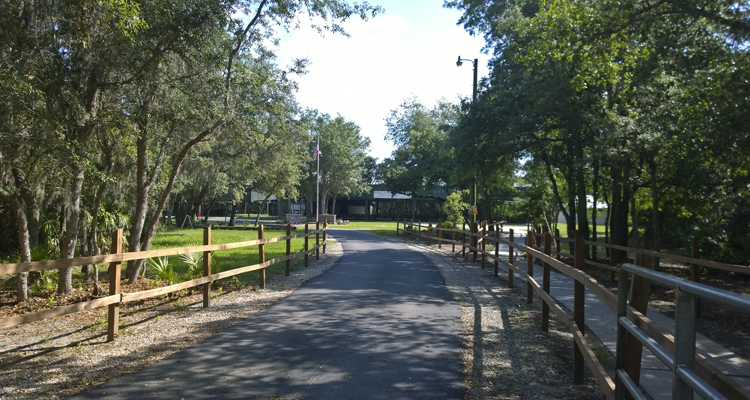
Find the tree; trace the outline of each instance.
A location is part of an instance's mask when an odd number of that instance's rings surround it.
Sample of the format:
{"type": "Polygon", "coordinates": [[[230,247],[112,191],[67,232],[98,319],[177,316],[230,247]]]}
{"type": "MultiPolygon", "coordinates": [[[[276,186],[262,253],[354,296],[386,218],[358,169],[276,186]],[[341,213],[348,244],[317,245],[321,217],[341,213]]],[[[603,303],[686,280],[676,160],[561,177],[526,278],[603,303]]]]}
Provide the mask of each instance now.
{"type": "MultiPolygon", "coordinates": [[[[154,215],[158,216],[165,208],[181,164],[192,147],[211,136],[221,133],[230,122],[237,99],[234,88],[239,85],[237,70],[241,69],[242,60],[249,58],[255,49],[260,57],[269,55],[268,51],[262,48],[261,40],[269,35],[275,23],[287,29],[294,25],[299,14],[306,14],[310,17],[321,17],[326,24],[317,27],[321,30],[328,30],[346,34],[338,22],[357,14],[364,19],[381,11],[380,7],[372,7],[367,4],[353,5],[337,0],[328,0],[312,4],[302,1],[287,2],[280,6],[262,0],[256,5],[244,5],[243,11],[251,13],[252,17],[248,22],[235,18],[228,19],[229,12],[239,5],[230,4],[228,9],[217,7],[219,20],[227,22],[226,30],[232,33],[230,42],[226,43],[226,36],[207,36],[225,39],[223,44],[198,48],[206,51],[205,56],[210,60],[222,65],[221,69],[210,69],[214,73],[207,76],[219,78],[216,83],[221,83],[221,89],[200,91],[209,102],[217,97],[216,93],[222,94],[218,98],[222,103],[216,114],[207,116],[201,115],[205,119],[183,144],[178,154],[172,158],[171,172],[166,186],[156,204],[154,215]],[[220,50],[218,60],[213,50],[220,50]]],[[[148,250],[158,227],[158,218],[152,218],[139,241],[129,245],[133,248],[138,247],[148,250]]],[[[129,262],[127,272],[129,282],[134,283],[143,264],[142,260],[138,262],[129,262]]],[[[240,101],[248,101],[240,96],[240,101]]],[[[261,96],[258,100],[268,100],[261,96]]],[[[298,62],[297,66],[305,63],[298,62]]]]}
{"type": "MultiPolygon", "coordinates": [[[[0,51],[0,86],[7,95],[0,107],[15,117],[0,129],[22,151],[14,153],[2,149],[2,198],[17,211],[24,211],[26,223],[19,222],[21,247],[28,249],[26,237],[33,242],[42,212],[62,213],[59,236],[60,257],[71,258],[78,252],[90,252],[96,219],[87,227],[80,226],[89,209],[112,203],[107,188],[119,174],[99,158],[100,143],[134,157],[135,174],[127,179],[135,189],[133,198],[125,199],[132,215],[128,250],[148,249],[158,226],[158,218],[168,202],[182,163],[194,146],[227,131],[235,116],[238,86],[270,81],[261,75],[240,81],[239,73],[245,60],[269,56],[260,44],[278,28],[295,28],[301,15],[310,16],[316,29],[345,34],[340,22],[355,16],[365,19],[380,12],[382,8],[336,0],[275,2],[266,0],[253,1],[187,0],[172,3],[134,0],[113,1],[43,2],[13,0],[0,4],[0,41],[8,45],[0,51]],[[57,174],[42,174],[43,179],[14,175],[14,171],[29,173],[50,166],[57,174]],[[63,207],[43,209],[53,199],[63,207]],[[53,193],[44,193],[46,187],[61,187],[53,193]],[[86,183],[84,179],[93,174],[96,182],[86,183]],[[78,238],[90,237],[82,245],[78,238]],[[101,140],[114,129],[117,133],[101,140]],[[35,199],[23,195],[32,192],[35,199]]],[[[60,272],[59,294],[70,294],[72,270],[68,267],[60,272]]],[[[137,279],[140,264],[128,264],[129,281],[137,279]]],[[[292,69],[305,65],[299,60],[292,69]]],[[[25,261],[29,252],[22,251],[25,261]]]]}
{"type": "Polygon", "coordinates": [[[468,208],[469,204],[462,199],[469,196],[469,191],[467,190],[454,192],[448,195],[445,202],[442,207],[443,211],[446,216],[448,221],[453,223],[453,226],[457,226],[465,221],[464,213],[468,208]]]}
{"type": "Polygon", "coordinates": [[[388,159],[384,160],[384,182],[392,193],[400,193],[412,196],[414,203],[418,196],[431,196],[435,188],[447,185],[452,165],[450,156],[451,150],[446,144],[450,129],[454,127],[459,117],[459,106],[441,99],[431,110],[427,108],[415,98],[410,98],[403,101],[399,109],[392,110],[386,120],[388,131],[385,137],[395,144],[396,148],[388,159]]]}
{"type": "Polygon", "coordinates": [[[745,43],[748,35],[748,9],[728,1],[708,2],[700,0],[655,2],[620,1],[492,2],[484,0],[447,1],[445,5],[465,11],[461,21],[469,32],[483,35],[496,56],[492,62],[493,71],[480,102],[486,105],[474,123],[484,123],[488,133],[498,132],[514,144],[516,154],[542,161],[569,227],[578,224],[578,231],[587,232],[585,195],[605,191],[611,204],[610,227],[614,243],[625,245],[628,240],[628,220],[637,221],[639,209],[650,213],[649,231],[658,250],[668,209],[689,207],[695,225],[700,218],[722,219],[706,209],[732,210],[742,202],[717,202],[710,206],[715,194],[729,187],[743,192],[745,163],[735,159],[736,149],[747,149],[746,135],[738,126],[747,122],[747,115],[734,112],[745,107],[748,91],[746,76],[750,70],[745,43]],[[645,193],[651,202],[635,201],[645,193]],[[557,185],[558,175],[564,179],[557,185]]]}
{"type": "MultiPolygon", "coordinates": [[[[337,195],[347,196],[360,194],[370,190],[370,182],[366,181],[366,153],[369,148],[370,142],[369,138],[363,137],[360,132],[360,128],[354,122],[345,120],[340,114],[334,118],[327,114],[321,114],[314,110],[308,110],[302,118],[309,124],[311,135],[320,141],[320,209],[324,215],[329,208],[328,198],[332,197],[331,213],[335,213],[335,201],[337,195]]],[[[312,162],[307,171],[314,178],[306,180],[308,186],[314,188],[317,171],[316,162],[312,162]]]]}

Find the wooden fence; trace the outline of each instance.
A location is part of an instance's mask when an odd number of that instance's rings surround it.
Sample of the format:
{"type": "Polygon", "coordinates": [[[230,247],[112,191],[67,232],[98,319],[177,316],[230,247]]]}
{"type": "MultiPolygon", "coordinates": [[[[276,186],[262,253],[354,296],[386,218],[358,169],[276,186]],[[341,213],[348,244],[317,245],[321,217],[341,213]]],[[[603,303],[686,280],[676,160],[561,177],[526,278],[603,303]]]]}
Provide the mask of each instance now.
{"type": "Polygon", "coordinates": [[[310,254],[315,253],[315,258],[319,259],[320,249],[326,253],[327,223],[323,222],[323,228],[317,222],[314,231],[309,231],[309,224],[305,224],[305,234],[291,235],[291,225],[286,225],[286,235],[274,238],[264,238],[263,225],[259,227],[257,240],[211,245],[211,227],[204,228],[204,242],[202,246],[194,246],[126,253],[122,253],[122,228],[112,233],[112,254],[61,260],[43,261],[0,265],[0,275],[31,271],[48,270],[102,263],[109,263],[109,295],[101,298],[37,312],[0,319],[0,329],[6,328],[98,308],[108,307],[108,318],[107,341],[113,341],[118,332],[119,318],[119,307],[125,303],[152,298],[193,287],[202,286],[203,296],[203,307],[209,307],[211,302],[211,282],[258,269],[260,276],[260,287],[265,288],[265,269],[274,264],[286,261],[286,275],[290,274],[291,260],[304,257],[304,266],[308,266],[310,254]],[[120,293],[121,266],[123,262],[158,257],[203,252],[203,277],[164,287],[132,293],[120,293]],[[212,251],[241,248],[259,246],[259,263],[213,274],[210,270],[212,251]],[[265,244],[286,241],[286,255],[265,261],[265,244]],[[304,251],[291,253],[291,239],[304,238],[304,251]],[[309,242],[311,236],[315,236],[315,246],[310,249],[309,242]],[[322,244],[320,240],[321,233],[323,237],[322,244]]]}
{"type": "MultiPolygon", "coordinates": [[[[499,264],[508,268],[508,287],[514,287],[514,273],[524,276],[527,283],[527,302],[532,304],[534,292],[542,299],[542,316],[541,329],[546,332],[549,327],[550,310],[568,326],[573,336],[573,383],[583,383],[584,364],[588,366],[607,399],[614,399],[615,383],[585,340],[585,288],[594,294],[616,315],[618,304],[617,295],[586,273],[587,266],[592,264],[585,259],[585,245],[603,245],[578,238],[574,239],[554,237],[549,233],[543,234],[543,241],[538,243],[536,234],[527,235],[525,244],[518,243],[513,229],[509,229],[508,239],[501,237],[501,229],[490,230],[487,224],[478,224],[470,229],[447,229],[439,226],[405,223],[402,229],[397,222],[397,231],[414,238],[419,242],[422,238],[429,245],[436,241],[439,248],[445,243],[451,244],[452,252],[456,252],[456,246],[461,246],[461,253],[465,257],[468,249],[473,255],[473,260],[477,262],[477,254],[481,255],[482,269],[486,266],[489,260],[493,261],[495,277],[499,275],[499,264]],[[574,305],[571,313],[561,307],[555,299],[550,296],[550,273],[552,268],[574,280],[574,305]],[[552,247],[553,240],[574,242],[575,255],[572,267],[553,256],[552,247]],[[534,264],[538,259],[543,264],[542,284],[534,276],[534,264]],[[509,246],[508,259],[499,258],[499,244],[509,246]],[[485,251],[487,244],[494,245],[494,252],[485,251]],[[515,250],[526,254],[517,258],[515,250]],[[450,234],[450,239],[446,238],[446,233],[450,234]]],[[[627,311],[628,318],[639,328],[668,351],[675,351],[675,340],[673,335],[646,317],[645,309],[647,305],[649,281],[635,276],[631,283],[631,296],[627,311]]],[[[750,393],[732,378],[708,362],[703,356],[696,354],[694,372],[729,399],[750,399],[750,393]]],[[[748,267],[734,265],[729,267],[725,264],[656,252],[613,245],[606,245],[613,249],[633,252],[647,256],[667,258],[698,265],[736,271],[750,271],[748,267]]],[[[638,341],[629,341],[627,352],[629,376],[639,377],[642,347],[638,341]]]]}
{"type": "MultiPolygon", "coordinates": [[[[629,253],[633,253],[636,257],[635,261],[639,262],[644,265],[648,264],[651,265],[654,258],[665,259],[671,260],[687,264],[691,266],[691,280],[697,283],[700,282],[700,267],[704,267],[731,272],[750,274],[750,267],[746,266],[713,261],[700,258],[700,253],[697,241],[693,241],[691,245],[691,257],[674,254],[649,250],[649,241],[645,239],[642,248],[636,248],[616,245],[608,243],[589,241],[584,242],[586,246],[592,246],[594,250],[591,254],[597,254],[599,246],[603,248],[608,252],[612,250],[619,250],[629,253]]],[[[559,230],[556,230],[556,234],[550,238],[555,244],[556,250],[552,252],[559,258],[561,256],[573,256],[563,251],[560,242],[574,242],[574,239],[560,236],[559,230]]],[[[586,265],[607,269],[611,272],[611,280],[614,280],[615,274],[619,269],[611,260],[614,258],[609,256],[610,264],[605,264],[592,259],[586,259],[586,265]]],[[[535,243],[539,244],[544,242],[545,235],[540,227],[533,227],[535,243]]],[[[537,245],[537,250],[541,247],[537,245]]]]}

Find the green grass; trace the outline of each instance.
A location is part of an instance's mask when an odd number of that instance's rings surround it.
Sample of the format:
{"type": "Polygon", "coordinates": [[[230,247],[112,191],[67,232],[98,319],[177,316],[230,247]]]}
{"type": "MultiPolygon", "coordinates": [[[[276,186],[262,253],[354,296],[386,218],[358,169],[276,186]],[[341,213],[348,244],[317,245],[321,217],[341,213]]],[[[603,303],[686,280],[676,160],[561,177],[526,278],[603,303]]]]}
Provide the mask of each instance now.
{"type": "MultiPolygon", "coordinates": [[[[567,237],[567,223],[557,223],[557,228],[560,232],[561,237],[567,237]]],[[[597,224],[597,234],[599,237],[603,237],[605,233],[605,226],[601,224],[597,224]]],[[[592,228],[589,222],[589,231],[592,228]]]]}
{"type": "MultiPolygon", "coordinates": [[[[376,221],[354,221],[346,225],[330,225],[331,228],[340,229],[365,230],[384,237],[396,237],[396,222],[376,221]]],[[[403,230],[403,224],[399,223],[399,227],[403,230]]]]}
{"type": "MultiPolygon", "coordinates": [[[[152,250],[197,245],[203,244],[203,229],[163,229],[155,238],[152,245],[152,250]]],[[[220,265],[222,272],[259,263],[259,250],[258,245],[244,248],[215,251],[212,255],[220,265]]],[[[258,231],[212,230],[212,244],[221,244],[253,240],[258,238],[258,231]]],[[[265,259],[269,260],[286,255],[286,242],[279,242],[265,245],[265,259]]],[[[253,271],[236,276],[242,283],[255,285],[259,284],[259,271],[253,271]]],[[[175,272],[183,275],[187,272],[188,266],[180,260],[179,256],[170,256],[169,261],[174,267],[175,272]]],[[[266,268],[267,274],[285,274],[285,261],[266,268]]],[[[299,252],[304,250],[304,238],[292,239],[291,246],[291,253],[299,252]]],[[[284,230],[266,230],[263,238],[272,238],[286,235],[284,230]]],[[[292,270],[303,267],[304,259],[300,258],[291,261],[292,270]]],[[[313,247],[315,242],[315,237],[311,236],[308,246],[313,247]]],[[[303,229],[298,229],[291,234],[305,233],[303,229]]],[[[145,275],[149,277],[149,270],[145,275]]]]}

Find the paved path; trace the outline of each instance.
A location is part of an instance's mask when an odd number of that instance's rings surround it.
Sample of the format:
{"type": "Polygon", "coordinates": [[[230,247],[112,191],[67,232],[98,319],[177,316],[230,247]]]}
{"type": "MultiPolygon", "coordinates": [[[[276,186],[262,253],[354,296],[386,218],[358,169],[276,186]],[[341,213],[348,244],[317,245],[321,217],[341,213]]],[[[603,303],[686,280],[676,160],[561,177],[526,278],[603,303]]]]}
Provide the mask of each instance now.
{"type": "MultiPolygon", "coordinates": [[[[702,335],[697,334],[697,351],[709,360],[722,371],[731,376],[750,391],[750,362],[738,356],[702,335]]],[[[587,288],[585,304],[585,322],[587,326],[614,355],[616,346],[616,315],[592,293],[587,288]]],[[[640,384],[655,400],[664,400],[671,399],[672,382],[670,370],[648,350],[644,348],[640,384]]],[[[551,273],[550,295],[569,310],[573,310],[573,280],[565,275],[557,273],[551,273]]],[[[649,308],[647,316],[654,322],[670,332],[674,333],[674,320],[649,308]]],[[[541,284],[543,268],[535,263],[534,278],[541,284]]],[[[516,274],[516,286],[525,291],[526,280],[516,274]]],[[[501,256],[508,256],[508,246],[502,245],[499,250],[501,256]]],[[[507,279],[507,269],[501,265],[501,270],[505,279],[507,279]]],[[[526,260],[522,259],[522,269],[526,270],[526,260]]],[[[525,230],[520,233],[525,236],[525,230]]],[[[696,394],[695,399],[701,399],[696,394]]],[[[516,227],[515,232],[520,232],[516,227]]]]}
{"type": "Polygon", "coordinates": [[[312,280],[288,297],[235,325],[134,374],[72,397],[76,399],[345,399],[447,399],[463,397],[463,378],[459,357],[463,339],[458,333],[460,312],[436,267],[421,254],[364,232],[337,230],[333,234],[343,245],[345,254],[331,270],[312,280]]]}

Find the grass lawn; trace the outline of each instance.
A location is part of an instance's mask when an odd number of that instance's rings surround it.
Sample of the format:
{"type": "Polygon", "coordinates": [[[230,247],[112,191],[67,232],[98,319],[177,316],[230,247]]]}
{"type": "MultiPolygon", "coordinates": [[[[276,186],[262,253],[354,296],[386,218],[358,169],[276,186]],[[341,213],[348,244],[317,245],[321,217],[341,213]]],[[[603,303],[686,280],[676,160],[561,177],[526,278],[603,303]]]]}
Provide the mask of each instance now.
{"type": "MultiPolygon", "coordinates": [[[[203,229],[165,229],[158,233],[153,242],[152,249],[159,249],[199,245],[203,244],[203,229]]],[[[259,246],[253,246],[244,248],[215,251],[212,256],[220,266],[222,272],[259,263],[259,246]]],[[[212,244],[220,244],[245,241],[257,239],[257,231],[212,230],[212,244]]],[[[286,252],[286,242],[280,242],[265,245],[265,256],[266,260],[284,256],[286,252]]],[[[253,271],[236,276],[244,284],[259,285],[259,271],[253,271]]],[[[178,274],[185,274],[188,266],[177,256],[170,256],[169,260],[178,274]]],[[[266,268],[267,274],[283,274],[285,270],[285,261],[266,268]]],[[[304,238],[292,239],[291,248],[292,253],[304,251],[304,238]]],[[[272,238],[286,235],[284,230],[265,230],[263,238],[272,238]]],[[[291,265],[293,270],[304,266],[304,258],[291,260],[291,265]]],[[[315,247],[315,236],[310,236],[309,247],[315,247]]],[[[291,234],[304,233],[304,229],[298,229],[291,234]]],[[[147,268],[146,275],[150,277],[150,272],[147,268]]]]}
{"type": "MultiPolygon", "coordinates": [[[[386,237],[396,237],[396,222],[378,221],[353,221],[346,225],[330,225],[329,227],[333,229],[341,229],[364,230],[386,237]]],[[[403,224],[399,223],[400,228],[403,229],[403,224]]]]}
{"type": "MultiPolygon", "coordinates": [[[[561,237],[567,237],[567,223],[558,223],[557,225],[557,229],[559,229],[561,237]]],[[[605,226],[601,224],[597,224],[597,236],[601,238],[603,238],[605,233],[605,226]]],[[[589,231],[592,228],[589,222],[589,231]]]]}

